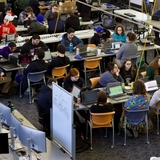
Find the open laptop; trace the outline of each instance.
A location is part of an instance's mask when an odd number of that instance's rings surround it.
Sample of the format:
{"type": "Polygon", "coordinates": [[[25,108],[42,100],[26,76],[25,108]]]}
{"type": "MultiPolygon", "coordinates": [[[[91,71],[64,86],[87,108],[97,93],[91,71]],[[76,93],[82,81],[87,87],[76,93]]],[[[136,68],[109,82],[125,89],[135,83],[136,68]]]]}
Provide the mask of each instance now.
{"type": "Polygon", "coordinates": [[[102,51],[109,50],[111,49],[111,41],[107,41],[102,45],[104,46],[100,47],[102,51]]]}
{"type": "Polygon", "coordinates": [[[154,80],[156,80],[159,87],[160,85],[160,75],[155,75],[154,78],[154,80]]]}
{"type": "Polygon", "coordinates": [[[32,60],[32,56],[29,54],[21,54],[19,55],[18,56],[19,63],[22,67],[26,67],[31,61],[32,60]]]}
{"type": "Polygon", "coordinates": [[[158,88],[157,81],[155,80],[147,82],[146,81],[145,85],[147,93],[151,94],[152,96],[153,94],[157,89],[158,91],[158,88]]]}
{"type": "Polygon", "coordinates": [[[79,55],[85,57],[90,57],[98,55],[95,53],[97,52],[91,51],[87,51],[87,49],[88,45],[84,45],[80,46],[77,46],[78,49],[79,47],[79,55]]]}
{"type": "Polygon", "coordinates": [[[123,43],[119,41],[120,42],[111,42],[111,50],[119,50],[123,44],[123,43]]]}
{"type": "Polygon", "coordinates": [[[50,50],[46,50],[48,51],[45,51],[45,55],[43,59],[46,61],[48,61],[52,60],[51,54],[50,50]]]}
{"type": "Polygon", "coordinates": [[[5,38],[5,43],[8,43],[16,41],[15,40],[15,34],[7,34],[5,38]]]}
{"type": "Polygon", "coordinates": [[[80,95],[81,90],[78,86],[77,87],[74,83],[73,86],[71,94],[76,98],[78,98],[79,94],[80,95]]]}
{"type": "Polygon", "coordinates": [[[10,59],[8,64],[5,64],[1,66],[6,69],[11,69],[17,67],[18,60],[17,57],[16,57],[12,55],[10,55],[10,58],[8,59],[10,59]]]}

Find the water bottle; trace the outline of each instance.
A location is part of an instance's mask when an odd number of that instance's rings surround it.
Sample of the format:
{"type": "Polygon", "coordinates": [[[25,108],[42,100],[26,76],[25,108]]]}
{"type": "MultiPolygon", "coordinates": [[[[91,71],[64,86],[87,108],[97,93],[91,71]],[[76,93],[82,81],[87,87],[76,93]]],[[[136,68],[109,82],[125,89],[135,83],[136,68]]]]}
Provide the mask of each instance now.
{"type": "Polygon", "coordinates": [[[79,48],[76,48],[76,55],[79,55],[79,48]]]}
{"type": "Polygon", "coordinates": [[[73,45],[74,44],[70,43],[69,48],[69,52],[72,53],[73,53],[73,45]]]}
{"type": "Polygon", "coordinates": [[[15,109],[13,104],[11,100],[8,101],[8,106],[11,110],[11,113],[14,114],[14,109],[15,109]]]}

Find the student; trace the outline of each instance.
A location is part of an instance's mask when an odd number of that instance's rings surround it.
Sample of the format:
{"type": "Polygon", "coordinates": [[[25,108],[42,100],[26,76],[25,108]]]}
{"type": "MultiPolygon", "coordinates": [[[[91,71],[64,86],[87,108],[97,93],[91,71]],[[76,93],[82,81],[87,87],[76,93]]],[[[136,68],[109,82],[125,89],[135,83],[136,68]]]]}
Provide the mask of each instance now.
{"type": "Polygon", "coordinates": [[[118,52],[117,50],[116,52],[116,56],[117,60],[116,58],[115,61],[120,68],[121,66],[127,57],[128,58],[133,57],[137,54],[138,48],[136,44],[135,45],[136,35],[134,33],[130,32],[129,31],[126,38],[127,42],[127,43],[122,46],[121,47],[118,52]]]}
{"type": "Polygon", "coordinates": [[[130,85],[131,82],[134,82],[136,75],[136,71],[133,66],[132,62],[130,58],[126,58],[122,65],[120,69],[120,75],[122,76],[125,83],[125,85],[130,85]]]}
{"type": "Polygon", "coordinates": [[[150,101],[150,105],[149,106],[156,110],[157,110],[157,105],[156,107],[157,104],[160,100],[160,89],[156,91],[155,92],[152,97],[150,101]]]}
{"type": "Polygon", "coordinates": [[[4,18],[3,22],[4,22],[0,27],[0,36],[1,38],[5,38],[7,34],[15,34],[16,36],[16,29],[14,25],[13,25],[11,21],[13,21],[13,20],[15,17],[9,14],[7,14],[4,18]]]}
{"type": "Polygon", "coordinates": [[[147,79],[149,80],[153,80],[154,79],[154,75],[160,75],[160,56],[156,56],[152,62],[151,62],[147,68],[146,72],[146,76],[150,77],[147,79]]]}
{"type": "Polygon", "coordinates": [[[123,80],[120,74],[119,75],[120,70],[118,68],[117,64],[113,62],[109,62],[107,66],[107,68],[108,70],[102,74],[99,81],[96,86],[98,88],[102,87],[106,87],[108,83],[117,82],[117,81],[122,82],[123,82],[123,80]]]}
{"type": "Polygon", "coordinates": [[[84,45],[83,41],[74,35],[75,31],[73,28],[69,28],[67,31],[67,33],[62,36],[61,44],[65,45],[66,49],[66,51],[69,51],[69,47],[70,43],[72,43],[74,51],[75,49],[76,51],[76,47],[82,45],[84,45]]]}
{"type": "MultiPolygon", "coordinates": [[[[150,99],[148,96],[147,98],[145,86],[143,81],[141,80],[136,80],[133,84],[133,96],[132,96],[125,102],[123,110],[139,110],[148,109],[149,107],[149,103],[150,99]]],[[[133,122],[129,124],[127,122],[128,131],[126,132],[130,135],[134,135],[136,138],[138,135],[138,131],[139,129],[144,127],[144,120],[141,120],[143,121],[139,123],[133,122]]],[[[120,127],[123,127],[124,121],[124,112],[121,117],[120,123],[120,127]]]]}
{"type": "Polygon", "coordinates": [[[74,84],[81,88],[83,87],[84,83],[83,79],[80,77],[80,75],[79,71],[75,68],[71,68],[69,72],[64,81],[64,89],[68,91],[69,92],[71,92],[73,87],[73,83],[74,84]]]}
{"type": "Polygon", "coordinates": [[[52,75],[52,69],[55,67],[59,67],[64,66],[70,63],[70,59],[66,56],[65,57],[65,53],[66,49],[64,45],[60,44],[57,46],[57,50],[58,56],[50,62],[47,73],[50,75],[52,75]]]}
{"type": "Polygon", "coordinates": [[[27,79],[27,74],[31,72],[38,72],[43,71],[48,69],[48,64],[43,60],[45,52],[44,54],[44,51],[41,49],[35,49],[34,53],[36,57],[36,60],[30,62],[30,63],[26,68],[25,70],[24,68],[23,74],[20,78],[20,81],[22,81],[21,84],[22,82],[21,88],[22,86],[21,91],[21,92],[23,95],[26,90],[28,86],[27,79]]]}
{"type": "Polygon", "coordinates": [[[40,36],[38,34],[34,34],[31,39],[24,44],[21,49],[21,54],[27,54],[25,53],[34,55],[34,49],[38,48],[42,48],[45,52],[46,50],[47,52],[48,48],[47,46],[44,42],[40,41],[40,36]]]}
{"type": "Polygon", "coordinates": [[[112,35],[112,39],[115,40],[121,41],[125,43],[126,42],[126,38],[125,29],[123,25],[120,24],[116,26],[114,34],[112,35]]]}
{"type": "Polygon", "coordinates": [[[103,34],[104,31],[102,27],[97,27],[96,29],[96,33],[94,33],[94,35],[91,39],[91,44],[95,44],[97,47],[100,43],[101,44],[103,45],[108,37],[109,39],[110,37],[110,33],[107,29],[105,32],[107,33],[103,34]]]}

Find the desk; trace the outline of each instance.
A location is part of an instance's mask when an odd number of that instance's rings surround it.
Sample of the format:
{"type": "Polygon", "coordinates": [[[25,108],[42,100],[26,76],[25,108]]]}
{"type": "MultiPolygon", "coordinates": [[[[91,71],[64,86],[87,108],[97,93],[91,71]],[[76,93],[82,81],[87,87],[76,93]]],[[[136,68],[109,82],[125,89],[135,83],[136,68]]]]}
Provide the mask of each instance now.
{"type": "Polygon", "coordinates": [[[25,25],[17,25],[16,30],[18,32],[26,31],[29,30],[25,27],[23,26],[25,25]]]}
{"type": "Polygon", "coordinates": [[[148,24],[149,24],[157,28],[160,28],[160,21],[150,20],[149,20],[144,21],[148,24]]]}

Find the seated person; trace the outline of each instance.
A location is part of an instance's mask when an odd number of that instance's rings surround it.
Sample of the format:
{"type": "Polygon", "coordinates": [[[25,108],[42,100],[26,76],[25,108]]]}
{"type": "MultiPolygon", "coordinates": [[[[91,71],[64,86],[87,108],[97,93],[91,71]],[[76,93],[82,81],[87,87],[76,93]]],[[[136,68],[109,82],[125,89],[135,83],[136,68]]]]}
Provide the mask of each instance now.
{"type": "Polygon", "coordinates": [[[156,56],[152,62],[151,62],[147,68],[146,72],[146,76],[150,77],[147,79],[149,80],[154,80],[154,75],[160,75],[160,56],[156,56]]]}
{"type": "Polygon", "coordinates": [[[79,30],[80,28],[80,24],[79,17],[75,15],[73,15],[75,14],[71,11],[67,13],[67,18],[65,22],[65,28],[66,32],[69,28],[73,28],[75,30],[79,30]]]}
{"type": "Polygon", "coordinates": [[[48,22],[48,33],[52,34],[53,33],[65,32],[64,31],[64,22],[62,22],[59,18],[58,12],[54,12],[53,15],[53,19],[48,22]]]}
{"type": "Polygon", "coordinates": [[[132,81],[133,83],[135,80],[136,75],[136,71],[133,66],[132,63],[131,59],[130,58],[126,58],[122,65],[120,69],[120,74],[123,78],[125,85],[130,85],[132,81]]]}
{"type": "Polygon", "coordinates": [[[108,70],[102,74],[99,81],[96,86],[98,88],[102,87],[106,87],[108,83],[117,82],[117,81],[122,82],[123,82],[123,80],[120,74],[119,75],[120,70],[118,68],[117,64],[113,62],[109,62],[107,65],[107,68],[108,70]]]}
{"type": "Polygon", "coordinates": [[[160,89],[156,90],[158,91],[155,91],[150,101],[150,105],[149,106],[156,110],[157,110],[157,104],[160,100],[160,89]]]}
{"type": "Polygon", "coordinates": [[[64,45],[60,44],[57,46],[57,50],[58,56],[49,63],[51,64],[49,64],[47,73],[50,75],[52,75],[52,69],[55,67],[59,67],[64,66],[70,63],[70,59],[66,56],[65,57],[65,53],[66,49],[64,45]]]}
{"type": "Polygon", "coordinates": [[[134,33],[130,32],[128,32],[126,39],[127,40],[126,44],[125,44],[122,46],[121,47],[118,52],[117,50],[116,53],[116,58],[118,59],[115,59],[116,64],[117,62],[118,67],[122,67],[121,66],[127,57],[128,58],[133,57],[137,54],[138,48],[136,44],[135,45],[136,35],[134,33]]]}
{"type": "Polygon", "coordinates": [[[27,54],[25,53],[34,55],[34,49],[39,48],[43,49],[45,51],[49,50],[48,49],[48,47],[44,42],[40,41],[40,36],[38,34],[34,34],[31,39],[24,44],[21,49],[21,54],[27,54]]]}
{"type": "Polygon", "coordinates": [[[36,20],[36,17],[34,13],[32,8],[29,6],[28,6],[23,10],[25,11],[22,11],[19,15],[19,19],[20,23],[24,23],[25,21],[32,20],[36,20]]]}
{"type": "Polygon", "coordinates": [[[15,34],[16,36],[16,29],[14,25],[13,25],[11,21],[13,21],[14,18],[15,17],[9,14],[7,14],[4,18],[3,22],[4,22],[0,27],[0,36],[1,38],[5,38],[7,34],[15,34]]]}
{"type": "Polygon", "coordinates": [[[74,29],[70,28],[66,31],[68,32],[62,36],[61,44],[65,45],[66,49],[66,51],[69,51],[69,46],[71,42],[73,45],[73,49],[76,50],[76,47],[82,45],[84,45],[83,41],[74,35],[75,31],[74,29]]]}
{"type": "Polygon", "coordinates": [[[97,47],[100,43],[101,44],[103,45],[108,37],[109,39],[110,37],[110,33],[107,29],[105,32],[107,33],[103,34],[104,31],[102,27],[97,27],[96,29],[96,33],[94,33],[94,35],[91,39],[91,44],[95,44],[97,47]]]}
{"type": "Polygon", "coordinates": [[[115,29],[115,31],[113,35],[112,34],[112,39],[115,40],[121,41],[125,43],[126,42],[126,38],[125,29],[123,25],[119,24],[118,24],[115,29]]]}
{"type": "Polygon", "coordinates": [[[75,68],[71,68],[69,72],[64,81],[64,89],[68,91],[69,92],[71,92],[73,87],[73,83],[74,84],[81,88],[83,87],[84,83],[83,79],[80,77],[80,75],[79,71],[75,68]]]}
{"type": "Polygon", "coordinates": [[[7,76],[3,76],[5,75],[2,69],[0,67],[0,89],[1,87],[0,93],[0,97],[9,98],[9,97],[8,93],[10,88],[11,82],[11,78],[7,76]]]}
{"type": "Polygon", "coordinates": [[[50,23],[48,22],[54,18],[53,16],[53,13],[58,12],[58,4],[53,4],[49,10],[47,11],[46,12],[44,16],[44,19],[45,23],[50,23]]]}
{"type": "MultiPolygon", "coordinates": [[[[136,80],[133,84],[133,96],[132,96],[125,102],[123,110],[139,110],[148,109],[149,107],[149,103],[150,99],[148,96],[147,98],[145,86],[143,81],[141,80],[136,80]]],[[[136,122],[133,122],[129,124],[130,123],[127,123],[127,127],[129,128],[130,133],[136,137],[138,136],[138,131],[140,128],[144,128],[144,125],[145,123],[143,119],[142,122],[136,124],[136,122]]],[[[124,113],[123,113],[120,120],[120,127],[123,127],[124,125],[124,113]]]]}
{"type": "Polygon", "coordinates": [[[46,61],[43,60],[45,54],[43,50],[41,49],[35,49],[34,53],[36,57],[36,60],[30,62],[30,63],[26,68],[25,70],[24,68],[23,74],[20,78],[20,81],[22,81],[21,89],[22,95],[25,92],[28,86],[27,79],[27,74],[33,72],[38,72],[43,71],[48,69],[48,64],[44,62],[46,61]]]}

